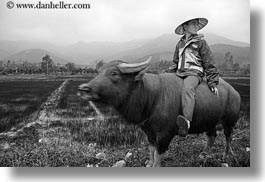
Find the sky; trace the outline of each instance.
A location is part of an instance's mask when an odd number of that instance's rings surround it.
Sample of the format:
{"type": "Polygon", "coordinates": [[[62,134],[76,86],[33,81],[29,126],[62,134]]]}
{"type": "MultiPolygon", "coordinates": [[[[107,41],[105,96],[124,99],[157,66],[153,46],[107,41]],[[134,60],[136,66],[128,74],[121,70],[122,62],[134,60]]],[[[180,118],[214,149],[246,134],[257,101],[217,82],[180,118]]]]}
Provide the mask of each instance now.
{"type": "Polygon", "coordinates": [[[123,42],[138,39],[145,39],[154,38],[164,34],[174,33],[175,28],[182,22],[195,17],[204,17],[208,19],[209,23],[205,28],[201,30],[201,33],[213,33],[230,39],[250,43],[250,0],[156,0],[12,0],[16,6],[11,9],[7,8],[7,4],[10,0],[1,0],[0,5],[0,40],[16,40],[39,41],[49,42],[57,44],[70,44],[82,41],[83,42],[100,41],[123,42]],[[64,3],[89,4],[90,9],[18,9],[15,3],[50,3],[51,1],[55,4],[64,1],[64,3]]]}

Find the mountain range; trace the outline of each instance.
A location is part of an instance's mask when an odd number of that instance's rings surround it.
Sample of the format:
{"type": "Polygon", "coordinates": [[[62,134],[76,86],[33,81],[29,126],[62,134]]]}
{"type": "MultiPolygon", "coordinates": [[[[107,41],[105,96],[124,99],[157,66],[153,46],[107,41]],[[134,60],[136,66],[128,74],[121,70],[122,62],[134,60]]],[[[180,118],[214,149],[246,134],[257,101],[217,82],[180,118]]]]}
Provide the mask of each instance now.
{"type": "MultiPolygon", "coordinates": [[[[65,64],[68,62],[72,62],[79,65],[94,65],[99,60],[109,61],[111,60],[118,59],[129,62],[137,62],[148,56],[152,56],[152,62],[160,61],[161,59],[166,60],[172,60],[173,55],[176,44],[180,37],[173,34],[165,34],[153,39],[142,39],[123,42],[80,42],[73,44],[60,46],[45,42],[17,41],[0,41],[0,60],[6,61],[8,60],[18,62],[28,61],[29,62],[41,62],[43,56],[49,54],[54,61],[58,63],[65,64]]],[[[224,61],[224,54],[229,51],[234,56],[234,62],[242,64],[249,64],[250,44],[231,40],[214,34],[205,34],[205,38],[210,46],[218,64],[224,61]]]]}
{"type": "Polygon", "coordinates": [[[17,63],[23,63],[25,61],[32,63],[37,62],[41,62],[42,59],[46,54],[51,56],[54,62],[59,63],[67,63],[67,60],[59,57],[55,55],[55,54],[45,50],[41,49],[26,49],[28,50],[21,51],[17,53],[11,55],[5,58],[4,61],[7,60],[11,60],[16,62],[17,63]],[[39,61],[36,61],[37,60],[39,61]]]}

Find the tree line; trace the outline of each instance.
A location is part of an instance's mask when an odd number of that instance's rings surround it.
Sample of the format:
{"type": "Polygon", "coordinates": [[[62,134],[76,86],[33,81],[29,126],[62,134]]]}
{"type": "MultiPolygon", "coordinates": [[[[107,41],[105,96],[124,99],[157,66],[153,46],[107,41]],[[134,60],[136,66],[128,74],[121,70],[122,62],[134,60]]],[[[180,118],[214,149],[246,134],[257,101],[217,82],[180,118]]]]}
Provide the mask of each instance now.
{"type": "MultiPolygon", "coordinates": [[[[52,74],[59,75],[63,75],[65,74],[70,75],[92,73],[97,73],[96,69],[89,67],[82,68],[77,66],[73,63],[69,62],[67,64],[63,65],[54,62],[50,56],[50,55],[46,54],[42,59],[42,61],[38,63],[34,63],[24,62],[19,64],[9,60],[5,63],[0,60],[0,74],[44,74],[48,75],[52,74]]],[[[222,63],[218,65],[218,69],[219,69],[221,74],[226,75],[250,75],[250,64],[239,65],[239,63],[235,63],[233,56],[229,51],[224,56],[222,63]]],[[[162,71],[167,69],[168,67],[172,65],[172,60],[168,61],[169,60],[162,60],[155,62],[150,65],[149,72],[157,73],[161,73],[162,71]]]]}
{"type": "MultiPolygon", "coordinates": [[[[231,52],[226,52],[224,56],[222,62],[221,60],[221,64],[217,65],[217,66],[219,70],[222,75],[249,75],[250,73],[250,64],[244,64],[240,65],[239,63],[235,63],[234,61],[233,54],[232,56],[231,52]]],[[[156,73],[160,73],[164,70],[165,70],[170,66],[173,64],[172,60],[168,61],[169,60],[162,60],[164,59],[160,60],[160,61],[152,63],[149,68],[149,72],[156,73]]]]}
{"type": "Polygon", "coordinates": [[[95,69],[88,67],[83,68],[79,67],[77,67],[74,63],[68,62],[68,63],[64,65],[57,63],[54,62],[50,56],[50,55],[46,54],[42,59],[42,61],[37,63],[30,63],[26,61],[22,63],[18,63],[12,62],[9,60],[5,63],[3,63],[5,62],[0,60],[0,74],[4,75],[7,74],[32,74],[61,75],[70,75],[91,73],[95,73],[96,71],[95,69]]]}

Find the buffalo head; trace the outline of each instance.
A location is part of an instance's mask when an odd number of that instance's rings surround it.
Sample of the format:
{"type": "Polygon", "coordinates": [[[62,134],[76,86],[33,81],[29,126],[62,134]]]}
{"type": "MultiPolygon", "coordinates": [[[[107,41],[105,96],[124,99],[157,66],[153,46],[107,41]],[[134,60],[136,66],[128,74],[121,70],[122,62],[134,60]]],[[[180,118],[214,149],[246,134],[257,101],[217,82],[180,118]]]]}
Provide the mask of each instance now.
{"type": "Polygon", "coordinates": [[[114,106],[118,106],[133,90],[142,79],[142,77],[148,68],[150,63],[151,57],[149,57],[146,61],[139,63],[127,63],[120,61],[115,60],[111,62],[104,65],[100,62],[101,66],[97,66],[98,71],[98,75],[88,83],[81,84],[78,89],[79,90],[78,95],[82,98],[90,101],[94,101],[107,104],[114,106]]]}

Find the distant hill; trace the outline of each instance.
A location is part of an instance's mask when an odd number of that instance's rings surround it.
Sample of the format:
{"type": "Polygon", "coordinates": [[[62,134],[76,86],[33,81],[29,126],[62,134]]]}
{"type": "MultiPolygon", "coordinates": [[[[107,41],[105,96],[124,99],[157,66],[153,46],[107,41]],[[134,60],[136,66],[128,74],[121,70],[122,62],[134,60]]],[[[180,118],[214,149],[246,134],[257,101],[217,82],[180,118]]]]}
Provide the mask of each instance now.
{"type": "Polygon", "coordinates": [[[140,58],[145,56],[146,55],[150,55],[167,52],[173,52],[176,45],[176,43],[178,39],[175,35],[173,38],[171,34],[166,34],[151,40],[144,44],[134,49],[130,49],[123,51],[120,52],[107,58],[107,60],[120,59],[129,62],[134,62],[140,58]]]}
{"type": "Polygon", "coordinates": [[[221,64],[224,60],[225,53],[229,52],[231,53],[233,57],[234,63],[245,64],[251,63],[250,62],[250,47],[239,47],[230,45],[222,44],[214,44],[216,45],[211,45],[210,47],[213,53],[216,60],[217,64],[221,64]]]}
{"type": "Polygon", "coordinates": [[[56,51],[63,55],[73,58],[74,62],[78,63],[79,64],[91,64],[91,62],[95,62],[98,60],[103,59],[105,60],[112,55],[122,51],[130,49],[134,49],[145,43],[149,41],[149,39],[139,39],[141,40],[136,40],[125,42],[92,42],[88,43],[84,42],[80,42],[68,46],[62,47],[58,50],[56,51]]]}
{"type": "MultiPolygon", "coordinates": [[[[215,45],[210,45],[210,47],[213,53],[215,60],[216,64],[219,65],[223,64],[225,55],[228,52],[230,52],[233,57],[234,63],[238,63],[242,65],[244,64],[248,64],[249,63],[250,49],[249,47],[239,47],[228,45],[221,44],[217,44],[215,45]]],[[[152,56],[151,62],[153,63],[158,62],[162,60],[172,61],[174,52],[166,51],[165,52],[153,53],[145,55],[141,57],[132,56],[134,57],[127,56],[123,57],[122,61],[123,60],[134,60],[131,62],[140,62],[145,60],[150,56],[152,56]]]]}
{"type": "Polygon", "coordinates": [[[39,49],[29,49],[27,50],[21,51],[17,53],[7,57],[3,59],[3,61],[7,61],[9,60],[13,62],[14,60],[17,63],[21,63],[25,61],[32,63],[36,63],[41,62],[43,57],[47,54],[50,55],[51,59],[55,62],[57,63],[66,64],[67,62],[67,61],[63,59],[58,57],[54,54],[45,50],[39,49]]]}
{"type": "MultiPolygon", "coordinates": [[[[43,53],[49,52],[54,57],[61,63],[66,62],[74,62],[75,64],[86,65],[94,64],[98,60],[110,61],[116,59],[118,59],[130,62],[134,62],[149,55],[153,55],[156,61],[163,59],[170,60],[172,59],[176,44],[181,37],[174,34],[164,34],[153,39],[142,39],[123,42],[79,42],[75,44],[60,46],[42,42],[18,41],[0,41],[0,60],[5,60],[9,59],[12,61],[18,61],[27,59],[33,62],[39,59],[43,53]]],[[[235,41],[213,34],[205,34],[205,38],[213,50],[215,57],[216,55],[217,62],[223,58],[226,52],[230,51],[234,57],[235,62],[244,63],[249,63],[249,49],[250,45],[246,43],[235,41]]]]}
{"type": "Polygon", "coordinates": [[[236,41],[220,36],[214,35],[216,34],[208,33],[206,35],[205,33],[205,38],[209,45],[219,44],[223,44],[235,46],[240,47],[250,47],[250,44],[248,43],[236,41]]]}
{"type": "Polygon", "coordinates": [[[25,50],[32,49],[42,49],[51,52],[56,52],[56,51],[58,48],[59,47],[50,43],[44,42],[24,41],[9,41],[3,40],[1,41],[0,42],[0,60],[17,53],[25,50]]]}
{"type": "MultiPolygon", "coordinates": [[[[158,45],[152,46],[145,46],[135,49],[122,52],[118,55],[117,55],[116,59],[118,59],[123,60],[129,62],[138,62],[142,61],[149,56],[152,56],[151,62],[157,62],[163,60],[165,60],[172,61],[175,48],[167,48],[162,44],[161,48],[156,46],[158,45]]],[[[222,44],[217,44],[213,45],[209,45],[213,53],[215,60],[218,66],[224,62],[224,58],[226,53],[229,52],[233,55],[234,61],[234,63],[245,64],[249,63],[250,57],[250,47],[239,47],[230,45],[222,44]]]]}

